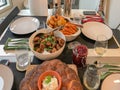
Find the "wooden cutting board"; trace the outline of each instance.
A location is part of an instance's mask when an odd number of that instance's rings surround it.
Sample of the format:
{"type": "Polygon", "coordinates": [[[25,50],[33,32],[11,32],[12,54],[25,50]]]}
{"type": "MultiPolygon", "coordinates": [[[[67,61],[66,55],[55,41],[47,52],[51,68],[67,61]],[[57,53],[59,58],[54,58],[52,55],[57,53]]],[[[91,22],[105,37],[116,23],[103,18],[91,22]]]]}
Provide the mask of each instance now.
{"type": "MultiPolygon", "coordinates": [[[[78,76],[78,73],[76,65],[72,64],[68,64],[68,67],[74,70],[78,76]]],[[[28,74],[32,69],[36,67],[38,65],[31,65],[27,68],[26,73],[27,76],[27,72],[28,74]]]]}

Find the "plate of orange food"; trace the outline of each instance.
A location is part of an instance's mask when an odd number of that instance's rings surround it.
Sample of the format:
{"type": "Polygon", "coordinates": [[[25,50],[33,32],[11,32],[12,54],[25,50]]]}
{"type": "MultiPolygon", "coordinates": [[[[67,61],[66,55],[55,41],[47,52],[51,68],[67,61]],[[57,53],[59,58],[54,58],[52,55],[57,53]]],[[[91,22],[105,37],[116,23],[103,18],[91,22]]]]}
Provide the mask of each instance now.
{"type": "Polygon", "coordinates": [[[65,36],[66,37],[66,41],[71,41],[75,39],[79,36],[81,32],[80,27],[76,26],[78,25],[73,24],[69,18],[63,16],[55,15],[57,16],[52,16],[48,17],[47,22],[47,24],[48,28],[52,28],[53,29],[60,26],[63,26],[62,30],[61,28],[60,30],[65,36]]]}

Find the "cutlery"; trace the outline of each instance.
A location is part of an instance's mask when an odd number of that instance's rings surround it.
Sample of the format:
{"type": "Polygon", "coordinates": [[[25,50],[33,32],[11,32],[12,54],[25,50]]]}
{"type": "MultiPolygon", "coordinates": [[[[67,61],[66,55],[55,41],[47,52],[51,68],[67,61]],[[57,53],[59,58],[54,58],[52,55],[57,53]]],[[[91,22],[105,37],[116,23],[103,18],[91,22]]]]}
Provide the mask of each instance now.
{"type": "Polygon", "coordinates": [[[48,33],[53,32],[57,30],[59,30],[63,28],[65,26],[62,25],[60,26],[55,28],[48,32],[48,33]]]}
{"type": "Polygon", "coordinates": [[[83,25],[82,24],[78,24],[73,22],[69,22],[72,24],[77,26],[81,28],[83,28],[83,25]]]}
{"type": "Polygon", "coordinates": [[[106,63],[102,63],[98,61],[95,61],[94,64],[99,68],[120,68],[120,65],[114,65],[119,63],[108,63],[110,64],[106,63]]]}
{"type": "Polygon", "coordinates": [[[112,73],[120,73],[120,65],[115,65],[115,62],[114,64],[110,63],[111,64],[104,63],[98,62],[100,61],[95,61],[94,63],[98,69],[98,73],[100,74],[101,79],[103,79],[107,76],[112,73]]]}
{"type": "Polygon", "coordinates": [[[101,79],[103,79],[109,75],[113,73],[120,73],[120,69],[114,69],[102,68],[103,69],[99,69],[98,72],[100,76],[101,79]]]}

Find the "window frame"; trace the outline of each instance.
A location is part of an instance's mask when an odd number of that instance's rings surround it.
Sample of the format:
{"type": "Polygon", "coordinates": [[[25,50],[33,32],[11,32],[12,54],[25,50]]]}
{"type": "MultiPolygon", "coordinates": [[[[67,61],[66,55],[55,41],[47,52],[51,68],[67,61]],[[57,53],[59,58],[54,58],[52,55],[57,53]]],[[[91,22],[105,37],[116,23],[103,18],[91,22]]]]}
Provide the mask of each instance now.
{"type": "Polygon", "coordinates": [[[12,8],[13,4],[12,6],[12,0],[6,0],[7,2],[7,4],[6,4],[1,7],[0,8],[0,14],[11,8],[12,8]]]}

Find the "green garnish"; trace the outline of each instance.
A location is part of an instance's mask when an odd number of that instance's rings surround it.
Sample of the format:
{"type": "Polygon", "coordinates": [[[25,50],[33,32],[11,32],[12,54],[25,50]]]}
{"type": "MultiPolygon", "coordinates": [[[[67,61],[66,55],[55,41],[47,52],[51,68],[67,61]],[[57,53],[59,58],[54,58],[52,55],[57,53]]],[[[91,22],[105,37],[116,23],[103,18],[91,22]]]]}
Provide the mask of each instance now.
{"type": "Polygon", "coordinates": [[[52,76],[46,76],[45,79],[45,83],[47,84],[51,82],[51,80],[52,76]]]}

